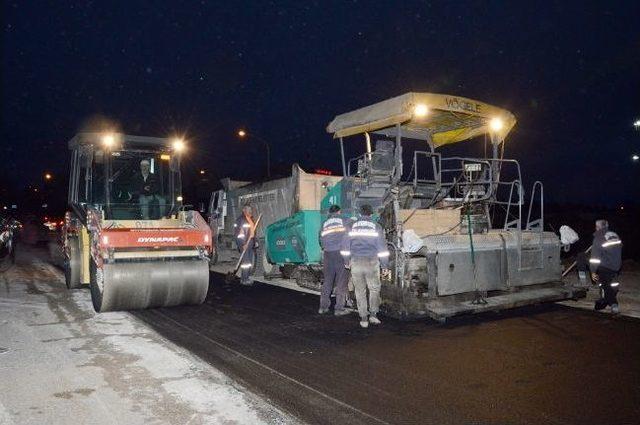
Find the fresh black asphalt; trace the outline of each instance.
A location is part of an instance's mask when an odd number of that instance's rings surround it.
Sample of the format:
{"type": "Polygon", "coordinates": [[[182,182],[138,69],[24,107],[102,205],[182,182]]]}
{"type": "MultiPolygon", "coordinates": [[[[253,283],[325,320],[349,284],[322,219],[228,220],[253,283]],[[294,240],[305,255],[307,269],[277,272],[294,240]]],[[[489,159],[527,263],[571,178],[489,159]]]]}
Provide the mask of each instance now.
{"type": "Polygon", "coordinates": [[[457,318],[444,325],[429,321],[401,322],[383,318],[382,326],[359,329],[357,315],[338,317],[317,315],[318,299],[314,296],[260,284],[251,287],[227,286],[220,277],[214,274],[205,305],[141,311],[134,314],[172,341],[185,347],[305,422],[318,423],[522,424],[640,424],[640,321],[574,309],[558,305],[534,306],[507,312],[457,318]]]}

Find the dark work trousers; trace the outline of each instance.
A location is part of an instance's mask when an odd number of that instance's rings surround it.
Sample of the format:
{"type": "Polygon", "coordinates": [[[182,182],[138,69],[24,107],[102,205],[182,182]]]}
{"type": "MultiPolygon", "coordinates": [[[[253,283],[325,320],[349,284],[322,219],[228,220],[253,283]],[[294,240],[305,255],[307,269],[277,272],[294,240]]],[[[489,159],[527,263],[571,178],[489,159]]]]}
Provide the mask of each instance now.
{"type": "MultiPolygon", "coordinates": [[[[245,284],[250,283],[250,274],[253,267],[253,263],[255,255],[255,245],[254,241],[250,241],[246,251],[244,255],[240,264],[241,278],[241,283],[245,284]]],[[[238,249],[241,254],[243,249],[243,244],[238,243],[238,249]]]]}
{"type": "Polygon", "coordinates": [[[600,286],[601,298],[595,302],[595,309],[600,310],[618,303],[617,299],[618,287],[611,287],[611,284],[617,276],[617,273],[611,270],[601,267],[596,270],[597,282],[600,286]]]}
{"type": "Polygon", "coordinates": [[[328,309],[330,305],[330,297],[335,286],[336,298],[335,310],[339,311],[344,309],[346,300],[348,277],[348,272],[345,267],[345,263],[343,258],[339,251],[324,251],[323,258],[323,281],[320,300],[320,309],[328,309]]]}
{"type": "Polygon", "coordinates": [[[576,256],[576,270],[584,272],[589,273],[589,260],[587,254],[583,252],[579,252],[576,256]]]}

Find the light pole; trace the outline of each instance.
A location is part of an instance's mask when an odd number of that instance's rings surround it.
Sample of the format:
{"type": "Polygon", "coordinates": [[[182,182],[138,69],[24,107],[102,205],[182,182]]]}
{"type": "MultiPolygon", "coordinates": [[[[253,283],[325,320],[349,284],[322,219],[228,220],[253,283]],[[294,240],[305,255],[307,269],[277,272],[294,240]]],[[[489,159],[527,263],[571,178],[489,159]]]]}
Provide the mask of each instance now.
{"type": "Polygon", "coordinates": [[[236,132],[239,138],[243,139],[251,137],[261,142],[265,146],[267,155],[266,154],[267,162],[267,175],[269,179],[271,177],[270,164],[270,146],[268,142],[262,138],[252,133],[248,133],[245,129],[241,129],[236,132]]]}
{"type": "MultiPolygon", "coordinates": [[[[640,119],[638,119],[634,121],[633,125],[636,131],[640,130],[640,119]]],[[[631,157],[632,161],[636,163],[640,160],[640,156],[636,153],[634,153],[631,157]]]]}

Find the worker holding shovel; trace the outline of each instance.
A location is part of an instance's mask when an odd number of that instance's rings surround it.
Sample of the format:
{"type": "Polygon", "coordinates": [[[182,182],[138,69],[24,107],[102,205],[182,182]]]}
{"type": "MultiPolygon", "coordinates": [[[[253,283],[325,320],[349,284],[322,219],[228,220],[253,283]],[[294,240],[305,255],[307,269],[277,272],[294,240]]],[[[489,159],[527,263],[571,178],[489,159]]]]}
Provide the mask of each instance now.
{"type": "Polygon", "coordinates": [[[241,254],[240,264],[239,266],[241,273],[241,284],[246,285],[251,285],[250,275],[254,265],[255,255],[255,250],[258,245],[255,237],[258,220],[254,220],[253,215],[253,209],[250,204],[245,204],[242,209],[242,213],[234,225],[236,236],[236,241],[238,250],[241,254]]]}

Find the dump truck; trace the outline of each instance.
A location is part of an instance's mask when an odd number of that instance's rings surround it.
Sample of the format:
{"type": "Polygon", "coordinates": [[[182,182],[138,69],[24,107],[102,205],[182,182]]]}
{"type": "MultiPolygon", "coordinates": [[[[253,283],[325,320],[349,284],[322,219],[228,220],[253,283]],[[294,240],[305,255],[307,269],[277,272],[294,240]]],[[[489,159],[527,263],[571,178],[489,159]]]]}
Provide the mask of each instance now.
{"type": "MultiPolygon", "coordinates": [[[[307,292],[318,293],[322,282],[321,259],[318,237],[321,223],[331,205],[339,205],[346,217],[356,217],[362,204],[371,204],[384,231],[390,254],[390,274],[382,278],[382,313],[399,319],[430,318],[441,321],[455,315],[500,310],[538,303],[583,298],[586,290],[563,283],[560,256],[561,244],[557,235],[544,229],[544,187],[540,181],[533,182],[527,201],[519,161],[504,157],[506,138],[516,123],[515,116],[509,111],[473,99],[432,93],[407,93],[400,96],[336,116],[326,129],[339,143],[343,176],[325,185],[326,194],[313,205],[292,204],[288,198],[270,198],[268,208],[287,207],[278,214],[286,216],[265,224],[261,260],[267,273],[256,272],[257,280],[307,292]],[[463,147],[465,141],[483,143],[486,153],[480,157],[444,155],[440,151],[463,147]],[[350,159],[346,152],[359,151],[350,159]]],[[[256,186],[246,186],[245,199],[264,196],[256,186]]],[[[230,202],[240,205],[232,193],[230,202]]],[[[258,213],[268,207],[257,204],[258,213]]]]}
{"type": "MultiPolygon", "coordinates": [[[[253,274],[255,279],[273,285],[315,293],[317,289],[315,285],[309,288],[299,286],[286,272],[293,267],[281,266],[269,257],[270,251],[265,249],[266,230],[274,223],[284,219],[301,222],[304,230],[317,229],[320,224],[320,203],[332,187],[340,181],[342,177],[324,174],[307,173],[299,165],[293,164],[291,176],[260,182],[251,182],[228,179],[221,179],[222,189],[212,193],[209,205],[209,223],[214,236],[214,251],[211,266],[211,270],[226,274],[232,271],[240,255],[236,247],[234,223],[241,214],[242,206],[249,203],[254,209],[256,216],[261,215],[260,224],[256,230],[258,249],[254,251],[255,258],[251,259],[254,266],[253,274]]],[[[304,257],[304,261],[313,264],[318,264],[322,258],[318,238],[318,232],[312,233],[300,236],[300,252],[304,257]]]]}
{"type": "Polygon", "coordinates": [[[183,140],[179,139],[133,136],[115,132],[87,132],[78,134],[68,142],[71,158],[67,211],[62,231],[65,278],[68,289],[74,289],[89,286],[94,309],[98,312],[139,309],[203,303],[208,290],[209,274],[209,261],[212,250],[212,234],[207,222],[198,212],[185,209],[182,204],[180,161],[185,145],[183,140]]]}

